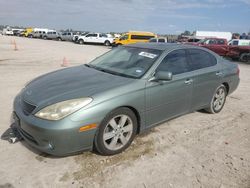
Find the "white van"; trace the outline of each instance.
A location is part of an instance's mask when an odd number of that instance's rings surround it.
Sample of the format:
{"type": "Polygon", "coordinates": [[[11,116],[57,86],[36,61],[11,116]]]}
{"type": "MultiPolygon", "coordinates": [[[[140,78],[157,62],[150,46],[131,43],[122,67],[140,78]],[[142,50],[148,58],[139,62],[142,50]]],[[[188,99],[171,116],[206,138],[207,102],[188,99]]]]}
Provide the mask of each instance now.
{"type": "Polygon", "coordinates": [[[227,45],[241,46],[250,46],[250,40],[242,39],[233,39],[227,43],[229,44],[227,45]]]}

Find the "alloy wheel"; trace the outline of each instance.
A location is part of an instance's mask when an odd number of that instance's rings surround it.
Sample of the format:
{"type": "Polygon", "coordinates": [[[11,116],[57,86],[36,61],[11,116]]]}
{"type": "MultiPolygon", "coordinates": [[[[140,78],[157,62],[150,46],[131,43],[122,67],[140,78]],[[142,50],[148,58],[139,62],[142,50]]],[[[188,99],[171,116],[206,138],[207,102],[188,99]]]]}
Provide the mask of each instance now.
{"type": "Polygon", "coordinates": [[[225,102],[226,94],[224,88],[220,88],[216,91],[213,101],[213,107],[215,111],[220,111],[222,108],[225,102]]]}
{"type": "Polygon", "coordinates": [[[130,117],[126,115],[122,114],[114,117],[108,122],[104,130],[103,139],[104,144],[106,148],[113,151],[118,150],[126,145],[129,141],[132,135],[133,131],[133,123],[130,117]]]}

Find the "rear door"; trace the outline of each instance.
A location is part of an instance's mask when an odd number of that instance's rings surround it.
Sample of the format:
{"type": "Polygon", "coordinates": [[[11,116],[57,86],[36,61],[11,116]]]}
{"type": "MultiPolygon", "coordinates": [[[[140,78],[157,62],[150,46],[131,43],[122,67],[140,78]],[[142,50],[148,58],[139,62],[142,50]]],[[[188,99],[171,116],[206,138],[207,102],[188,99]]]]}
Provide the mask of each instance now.
{"type": "Polygon", "coordinates": [[[219,85],[221,80],[221,78],[223,75],[221,71],[220,70],[220,66],[217,62],[217,60],[213,55],[206,51],[201,49],[189,49],[187,50],[188,58],[189,66],[190,66],[192,73],[194,77],[193,81],[193,87],[192,102],[191,102],[193,111],[194,110],[201,109],[209,104],[215,90],[219,85]]]}
{"type": "Polygon", "coordinates": [[[190,74],[186,56],[186,50],[176,50],[169,53],[163,60],[156,70],[156,71],[161,71],[172,72],[174,78],[170,81],[148,81],[146,85],[145,95],[146,97],[146,125],[149,126],[153,125],[173,117],[186,113],[190,111],[190,105],[193,85],[193,81],[192,74],[190,74]]]}

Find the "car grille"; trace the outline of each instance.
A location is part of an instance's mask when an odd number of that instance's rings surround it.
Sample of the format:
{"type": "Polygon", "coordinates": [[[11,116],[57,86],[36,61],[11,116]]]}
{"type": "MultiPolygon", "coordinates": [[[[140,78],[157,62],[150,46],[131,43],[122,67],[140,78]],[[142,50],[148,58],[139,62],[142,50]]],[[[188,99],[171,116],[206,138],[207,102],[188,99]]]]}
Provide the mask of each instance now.
{"type": "Polygon", "coordinates": [[[36,106],[29,103],[23,100],[21,100],[21,107],[25,115],[27,115],[31,114],[36,107],[36,106]]]}

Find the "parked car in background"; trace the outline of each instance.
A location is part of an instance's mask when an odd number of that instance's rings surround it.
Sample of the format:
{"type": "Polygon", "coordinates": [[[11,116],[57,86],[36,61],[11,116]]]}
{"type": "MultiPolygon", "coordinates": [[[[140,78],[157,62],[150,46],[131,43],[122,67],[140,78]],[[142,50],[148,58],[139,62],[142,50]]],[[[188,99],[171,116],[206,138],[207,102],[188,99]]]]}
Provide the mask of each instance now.
{"type": "Polygon", "coordinates": [[[115,46],[123,45],[127,44],[131,44],[139,42],[150,42],[148,41],[152,38],[156,38],[157,36],[157,35],[151,32],[137,31],[129,31],[129,32],[122,35],[121,37],[114,39],[114,41],[112,45],[115,46]]]}
{"type": "Polygon", "coordinates": [[[242,39],[232,39],[232,40],[228,42],[228,45],[245,46],[250,46],[250,40],[242,39]]]}
{"type": "Polygon", "coordinates": [[[14,37],[15,36],[19,36],[22,31],[23,33],[24,29],[19,29],[13,28],[15,29],[12,29],[14,37]]]}
{"type": "Polygon", "coordinates": [[[59,38],[58,39],[58,40],[65,41],[73,41],[73,36],[74,36],[72,32],[63,32],[59,38]]]}
{"type": "Polygon", "coordinates": [[[30,38],[43,38],[43,36],[48,32],[44,31],[34,31],[36,32],[32,32],[32,35],[31,33],[30,38]]]}
{"type": "Polygon", "coordinates": [[[3,35],[7,35],[10,36],[14,35],[13,30],[11,28],[7,27],[8,28],[4,28],[2,32],[3,35]]]}
{"type": "Polygon", "coordinates": [[[78,43],[81,44],[89,43],[104,44],[106,46],[110,46],[113,42],[114,38],[111,38],[106,35],[107,34],[101,33],[90,33],[88,34],[83,36],[79,36],[78,39],[78,43]]]}
{"type": "Polygon", "coordinates": [[[43,37],[43,39],[55,40],[59,40],[60,42],[61,38],[61,33],[58,32],[54,30],[50,30],[52,31],[48,31],[43,37]]]}
{"type": "Polygon", "coordinates": [[[152,38],[148,41],[150,42],[163,43],[167,43],[167,38],[152,38]]]}
{"type": "Polygon", "coordinates": [[[28,37],[30,33],[34,32],[33,31],[33,28],[29,27],[31,28],[28,28],[24,29],[24,31],[20,33],[20,36],[24,37],[28,37]]]}
{"type": "Polygon", "coordinates": [[[82,32],[84,33],[80,33],[73,35],[73,40],[72,38],[73,42],[74,42],[78,43],[78,39],[80,36],[84,36],[88,34],[90,32],[82,32]]]}
{"type": "Polygon", "coordinates": [[[167,120],[198,110],[204,109],[211,113],[218,113],[223,109],[227,96],[236,90],[239,83],[239,69],[237,64],[230,62],[207,49],[191,45],[171,44],[140,43],[132,45],[121,46],[110,51],[88,64],[59,70],[39,77],[28,83],[19,93],[14,100],[13,113],[15,122],[14,127],[28,144],[41,151],[54,155],[61,156],[85,150],[90,150],[94,148],[103,155],[113,155],[124,151],[132,142],[136,134],[141,133],[167,120]]]}
{"type": "Polygon", "coordinates": [[[31,38],[42,38],[44,34],[46,34],[49,30],[50,29],[40,28],[34,28],[32,32],[28,34],[28,37],[31,38]]]}
{"type": "Polygon", "coordinates": [[[202,47],[207,48],[222,56],[227,57],[234,59],[239,60],[243,62],[249,63],[250,61],[250,46],[246,46],[228,45],[228,40],[221,38],[209,38],[202,40],[197,43],[191,43],[191,45],[201,46],[202,47]]]}

